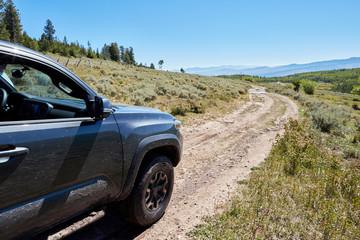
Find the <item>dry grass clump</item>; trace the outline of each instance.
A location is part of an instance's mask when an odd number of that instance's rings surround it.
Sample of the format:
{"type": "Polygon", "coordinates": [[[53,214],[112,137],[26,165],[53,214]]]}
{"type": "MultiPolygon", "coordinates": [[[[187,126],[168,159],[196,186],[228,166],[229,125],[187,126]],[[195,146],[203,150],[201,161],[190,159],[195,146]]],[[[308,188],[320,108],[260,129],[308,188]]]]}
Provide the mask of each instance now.
{"type": "Polygon", "coordinates": [[[251,84],[245,81],[179,73],[164,71],[160,71],[147,68],[132,66],[114,62],[102,60],[76,59],[69,59],[50,54],[50,56],[65,65],[82,79],[100,94],[110,99],[115,103],[121,103],[154,107],[170,113],[184,115],[188,113],[204,113],[215,106],[234,102],[234,100],[243,98],[251,84]]]}

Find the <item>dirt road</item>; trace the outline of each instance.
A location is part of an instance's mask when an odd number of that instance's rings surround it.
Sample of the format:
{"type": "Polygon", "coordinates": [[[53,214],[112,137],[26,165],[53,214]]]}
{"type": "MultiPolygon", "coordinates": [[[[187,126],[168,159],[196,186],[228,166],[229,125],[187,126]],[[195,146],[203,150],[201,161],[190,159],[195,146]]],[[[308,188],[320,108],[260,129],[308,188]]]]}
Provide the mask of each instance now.
{"type": "Polygon", "coordinates": [[[240,103],[234,112],[218,119],[203,119],[201,123],[188,127],[183,127],[182,132],[184,136],[184,152],[182,160],[175,170],[175,185],[171,202],[165,215],[161,220],[148,229],[134,227],[128,224],[118,215],[101,211],[94,212],[87,217],[82,216],[75,221],[66,224],[42,236],[42,238],[57,239],[67,236],[68,239],[186,239],[186,234],[196,225],[201,223],[204,216],[211,215],[217,211],[217,206],[229,201],[239,186],[236,182],[247,178],[252,168],[262,162],[270,150],[275,138],[276,134],[281,133],[283,124],[292,117],[297,117],[298,109],[295,103],[283,96],[267,93],[262,93],[259,89],[250,91],[250,101],[246,103],[240,103]],[[91,221],[91,218],[100,219],[78,231],[71,234],[72,230],[77,229],[91,221]]]}

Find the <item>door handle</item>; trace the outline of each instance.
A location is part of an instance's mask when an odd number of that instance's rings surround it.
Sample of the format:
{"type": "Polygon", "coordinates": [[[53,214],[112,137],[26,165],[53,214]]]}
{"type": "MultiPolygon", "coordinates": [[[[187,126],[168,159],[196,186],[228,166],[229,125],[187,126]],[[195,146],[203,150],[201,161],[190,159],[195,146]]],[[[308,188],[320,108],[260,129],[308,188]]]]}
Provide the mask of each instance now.
{"type": "Polygon", "coordinates": [[[14,149],[0,151],[0,163],[4,163],[8,161],[12,156],[16,156],[25,154],[29,152],[29,149],[25,147],[17,147],[14,149]]]}

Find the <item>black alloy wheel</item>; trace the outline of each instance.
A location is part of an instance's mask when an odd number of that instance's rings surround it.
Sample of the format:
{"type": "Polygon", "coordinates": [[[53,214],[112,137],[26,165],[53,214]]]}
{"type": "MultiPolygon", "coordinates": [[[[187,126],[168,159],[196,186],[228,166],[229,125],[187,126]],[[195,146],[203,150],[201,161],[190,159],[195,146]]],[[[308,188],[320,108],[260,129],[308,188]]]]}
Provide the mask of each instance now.
{"type": "Polygon", "coordinates": [[[142,226],[148,226],[159,220],[164,214],[171,197],[174,183],[174,173],[172,164],[169,158],[165,156],[155,156],[146,167],[140,170],[137,180],[131,194],[127,200],[128,206],[127,213],[128,219],[131,223],[142,226]]]}

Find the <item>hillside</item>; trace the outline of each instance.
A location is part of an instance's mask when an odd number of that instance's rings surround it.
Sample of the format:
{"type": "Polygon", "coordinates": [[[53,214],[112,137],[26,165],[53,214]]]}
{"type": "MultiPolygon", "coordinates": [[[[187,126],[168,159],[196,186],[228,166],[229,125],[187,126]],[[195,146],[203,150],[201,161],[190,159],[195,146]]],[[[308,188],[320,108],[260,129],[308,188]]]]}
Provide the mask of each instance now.
{"type": "Polygon", "coordinates": [[[325,71],[311,72],[295,74],[287,76],[274,78],[267,78],[263,81],[269,80],[267,81],[273,81],[290,82],[295,79],[301,79],[299,80],[305,79],[314,81],[319,82],[333,83],[342,82],[350,80],[357,80],[360,76],[360,68],[356,68],[352,69],[347,69],[333,70],[325,71]]]}
{"type": "Polygon", "coordinates": [[[347,59],[332,60],[326,61],[321,61],[303,64],[294,64],[279,66],[271,67],[265,66],[257,67],[235,66],[226,66],[203,68],[191,68],[185,69],[186,72],[200,74],[209,76],[228,75],[247,75],[263,77],[279,77],[299,73],[329,70],[360,68],[360,57],[354,57],[347,59]]]}
{"type": "Polygon", "coordinates": [[[329,83],[332,90],[337,92],[350,93],[352,90],[354,85],[359,85],[360,73],[360,68],[356,68],[352,69],[344,69],[328,71],[311,72],[291,75],[289,76],[278,78],[272,78],[264,80],[261,80],[265,82],[269,81],[282,82],[290,82],[295,79],[304,80],[309,80],[317,82],[325,83],[329,83]]]}
{"type": "Polygon", "coordinates": [[[265,83],[274,82],[281,82],[290,83],[294,80],[309,80],[323,83],[327,83],[327,89],[332,88],[330,89],[334,91],[346,93],[350,93],[354,85],[359,85],[360,73],[360,68],[356,68],[352,69],[346,69],[323,71],[302,73],[281,77],[268,78],[245,76],[247,75],[232,75],[228,76],[226,75],[221,77],[229,79],[249,80],[259,82],[265,83]]]}
{"type": "Polygon", "coordinates": [[[232,79],[227,79],[188,74],[184,73],[177,73],[157,70],[104,60],[94,60],[86,58],[68,58],[51,54],[47,54],[52,58],[65,65],[89,85],[98,93],[112,100],[113,103],[126,104],[154,107],[174,115],[185,115],[189,113],[200,113],[209,112],[220,113],[224,110],[229,109],[234,101],[246,98],[247,89],[251,86],[246,82],[232,79]]]}

